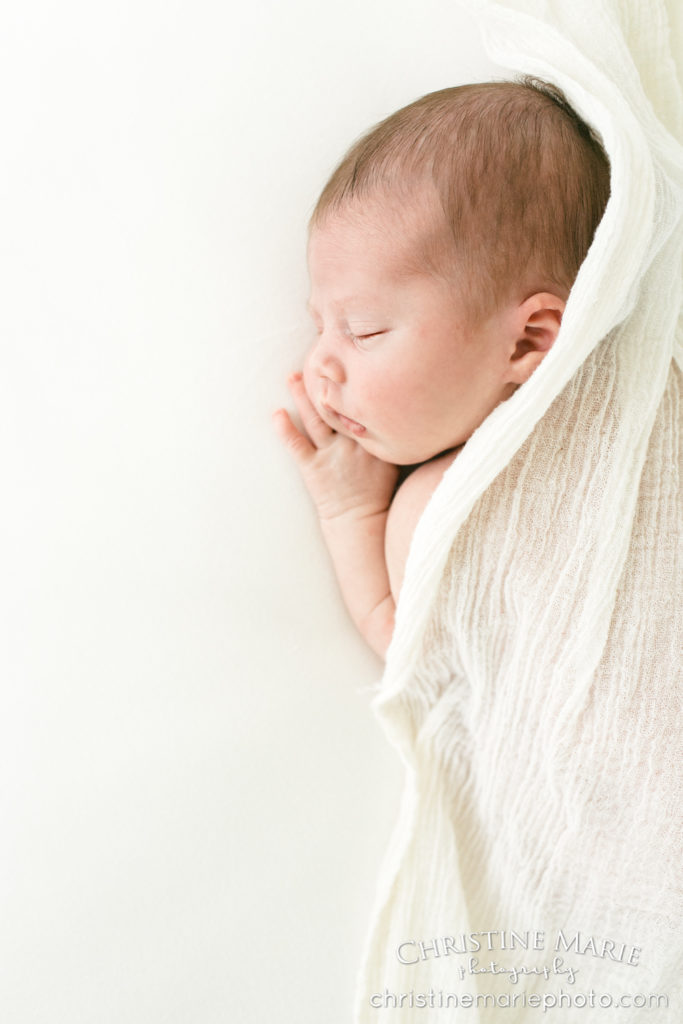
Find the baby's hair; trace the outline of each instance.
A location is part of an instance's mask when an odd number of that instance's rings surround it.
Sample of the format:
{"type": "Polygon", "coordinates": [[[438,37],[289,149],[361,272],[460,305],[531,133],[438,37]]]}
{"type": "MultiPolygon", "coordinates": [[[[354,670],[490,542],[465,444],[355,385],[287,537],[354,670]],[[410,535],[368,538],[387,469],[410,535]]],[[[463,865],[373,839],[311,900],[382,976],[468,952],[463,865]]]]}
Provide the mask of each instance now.
{"type": "Polygon", "coordinates": [[[511,298],[522,300],[537,291],[551,291],[567,297],[610,196],[610,165],[598,138],[572,108],[560,88],[529,76],[520,80],[458,86],[430,93],[391,115],[366,133],[350,148],[323,189],[310,220],[311,230],[336,212],[361,212],[369,201],[389,202],[404,216],[432,194],[430,225],[422,230],[419,263],[423,270],[460,282],[471,315],[478,318],[511,298]]]}

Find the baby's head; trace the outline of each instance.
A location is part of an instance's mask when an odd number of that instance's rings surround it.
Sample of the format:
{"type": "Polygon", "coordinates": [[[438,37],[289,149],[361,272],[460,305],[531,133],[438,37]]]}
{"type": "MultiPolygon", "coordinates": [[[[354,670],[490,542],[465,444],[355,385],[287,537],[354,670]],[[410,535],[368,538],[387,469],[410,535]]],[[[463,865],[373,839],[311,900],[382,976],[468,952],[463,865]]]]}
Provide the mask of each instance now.
{"type": "Polygon", "coordinates": [[[492,410],[530,376],[554,342],[569,291],[589,247],[609,194],[609,165],[600,144],[558,91],[544,84],[527,80],[456,87],[427,95],[382,122],[352,146],[324,188],[311,218],[309,246],[310,308],[320,336],[308,355],[304,371],[307,390],[322,417],[336,429],[352,435],[371,453],[397,464],[415,464],[463,443],[492,410]]]}

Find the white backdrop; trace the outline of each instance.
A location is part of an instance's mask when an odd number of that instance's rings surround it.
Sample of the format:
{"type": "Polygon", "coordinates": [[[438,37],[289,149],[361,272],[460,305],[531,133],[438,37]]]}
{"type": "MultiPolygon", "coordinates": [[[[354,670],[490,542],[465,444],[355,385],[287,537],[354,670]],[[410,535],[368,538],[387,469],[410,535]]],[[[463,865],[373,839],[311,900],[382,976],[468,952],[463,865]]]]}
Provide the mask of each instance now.
{"type": "Polygon", "coordinates": [[[5,6],[0,29],[0,409],[3,498],[0,729],[0,1021],[10,1024],[346,1023],[380,863],[398,807],[403,768],[371,715],[368,692],[382,665],[356,638],[339,598],[306,494],[271,428],[270,412],[288,400],[283,378],[299,364],[307,343],[305,225],[318,190],[346,146],[366,127],[424,92],[496,73],[483,56],[474,24],[451,1],[299,0],[233,5],[211,0],[121,0],[116,4],[31,1],[5,6]]]}

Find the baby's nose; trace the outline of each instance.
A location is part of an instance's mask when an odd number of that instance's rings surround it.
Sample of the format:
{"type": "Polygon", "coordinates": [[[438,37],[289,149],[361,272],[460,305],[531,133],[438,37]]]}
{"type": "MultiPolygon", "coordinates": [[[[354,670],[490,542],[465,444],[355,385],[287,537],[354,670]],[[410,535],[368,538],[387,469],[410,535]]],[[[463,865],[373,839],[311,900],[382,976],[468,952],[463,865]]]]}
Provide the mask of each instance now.
{"type": "Polygon", "coordinates": [[[318,377],[340,384],[345,381],[345,373],[343,363],[324,334],[322,334],[310,349],[306,361],[309,365],[310,370],[318,377]]]}

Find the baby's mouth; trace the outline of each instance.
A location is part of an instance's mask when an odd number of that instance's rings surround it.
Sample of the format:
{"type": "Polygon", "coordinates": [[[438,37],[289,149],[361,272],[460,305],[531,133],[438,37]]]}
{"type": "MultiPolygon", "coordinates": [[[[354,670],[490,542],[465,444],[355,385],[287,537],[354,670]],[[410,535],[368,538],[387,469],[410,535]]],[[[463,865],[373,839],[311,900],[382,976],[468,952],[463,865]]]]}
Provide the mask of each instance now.
{"type": "Polygon", "coordinates": [[[327,404],[323,404],[324,410],[340,423],[344,428],[356,436],[361,436],[366,432],[366,428],[361,424],[356,421],[345,416],[337,411],[327,404]]]}

